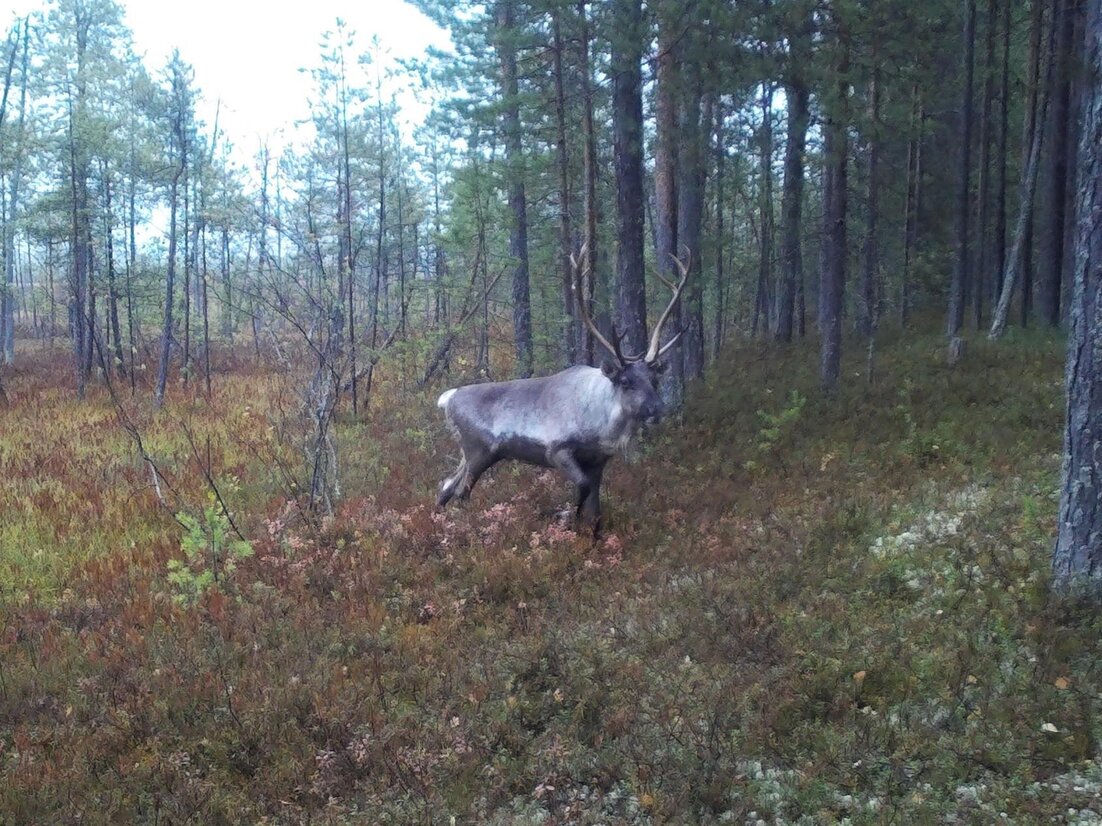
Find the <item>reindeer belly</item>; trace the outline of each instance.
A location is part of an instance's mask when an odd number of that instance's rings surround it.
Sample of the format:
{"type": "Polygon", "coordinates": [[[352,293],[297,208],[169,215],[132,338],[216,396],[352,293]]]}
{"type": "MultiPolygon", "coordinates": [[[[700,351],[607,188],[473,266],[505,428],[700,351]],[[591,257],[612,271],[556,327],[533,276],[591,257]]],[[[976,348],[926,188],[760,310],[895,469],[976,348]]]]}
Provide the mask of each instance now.
{"type": "Polygon", "coordinates": [[[510,459],[543,467],[552,467],[551,463],[548,457],[547,445],[542,441],[523,435],[511,434],[496,440],[493,446],[493,452],[496,460],[510,459]]]}

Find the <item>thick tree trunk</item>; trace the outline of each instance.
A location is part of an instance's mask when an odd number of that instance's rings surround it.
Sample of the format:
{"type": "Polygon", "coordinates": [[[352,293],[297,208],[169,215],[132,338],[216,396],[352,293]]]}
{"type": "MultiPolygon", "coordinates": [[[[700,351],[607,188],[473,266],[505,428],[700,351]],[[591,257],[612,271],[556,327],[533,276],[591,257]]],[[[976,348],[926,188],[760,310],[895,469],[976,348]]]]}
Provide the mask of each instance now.
{"type": "Polygon", "coordinates": [[[1075,19],[1073,7],[1075,0],[1053,0],[1053,22],[1055,38],[1047,127],[1048,152],[1045,159],[1046,205],[1041,226],[1039,266],[1036,283],[1036,300],[1041,317],[1048,326],[1059,326],[1061,313],[1060,306],[1064,264],[1064,245],[1067,204],[1069,152],[1074,151],[1070,131],[1071,58],[1075,19]]]}
{"type": "Polygon", "coordinates": [[[869,134],[867,150],[867,182],[866,219],[861,282],[861,294],[859,324],[860,333],[870,339],[874,334],[878,323],[879,307],[879,266],[878,227],[879,211],[880,97],[881,93],[877,69],[874,65],[869,94],[869,134]]]}
{"type": "Polygon", "coordinates": [[[552,51],[555,92],[556,152],[558,181],[559,215],[559,262],[563,304],[562,333],[562,362],[567,366],[577,363],[578,351],[575,335],[574,303],[571,258],[572,251],[570,181],[566,131],[566,111],[563,69],[563,46],[561,8],[554,5],[552,12],[552,51]]]}
{"type": "Polygon", "coordinates": [[[959,134],[959,152],[956,200],[956,227],[955,231],[956,259],[950,289],[947,333],[951,339],[957,337],[963,325],[966,307],[969,295],[971,277],[969,243],[970,237],[971,150],[973,121],[973,88],[976,9],[975,0],[965,0],[963,40],[963,79],[959,134]]]}
{"type": "Polygon", "coordinates": [[[994,89],[994,55],[996,19],[996,0],[988,0],[984,43],[983,86],[979,146],[980,154],[978,176],[977,238],[978,256],[973,294],[973,306],[974,322],[977,330],[982,329],[988,267],[990,262],[989,230],[991,202],[991,174],[992,112],[994,89]]]}
{"type": "Polygon", "coordinates": [[[1069,105],[1067,121],[1068,161],[1066,165],[1065,208],[1066,219],[1064,225],[1062,249],[1063,253],[1061,285],[1061,324],[1067,325],[1070,320],[1070,304],[1073,288],[1072,279],[1075,236],[1077,229],[1075,225],[1075,199],[1078,177],[1078,143],[1081,132],[1080,121],[1082,106],[1084,70],[1081,62],[1078,58],[1085,35],[1085,3],[1081,0],[1072,0],[1069,10],[1072,20],[1071,49],[1076,56],[1069,61],[1069,105]]]}
{"type": "MultiPolygon", "coordinates": [[[[596,192],[597,171],[596,142],[594,120],[593,87],[589,54],[589,27],[586,8],[587,0],[578,0],[578,13],[580,24],[579,49],[579,67],[582,89],[584,148],[584,200],[585,222],[584,243],[586,254],[586,260],[583,265],[592,276],[589,280],[589,293],[577,300],[585,301],[592,316],[592,301],[594,285],[598,277],[599,241],[597,234],[599,205],[596,192]]],[[[580,358],[586,364],[593,365],[595,360],[593,335],[584,325],[579,314],[575,314],[575,339],[581,351],[580,358]]]]}
{"type": "MultiPolygon", "coordinates": [[[[1043,125],[1048,106],[1048,89],[1054,69],[1053,49],[1055,32],[1050,30],[1045,67],[1045,80],[1043,88],[1038,84],[1039,93],[1035,100],[1036,110],[1027,109],[1025,131],[1030,133],[1030,141],[1022,171],[1019,198],[1020,204],[1014,239],[1002,281],[1002,290],[993,314],[989,337],[996,340],[1005,330],[1013,294],[1020,272],[1023,278],[1022,323],[1026,324],[1031,298],[1031,269],[1033,238],[1032,231],[1044,133],[1043,125]]],[[[1034,17],[1034,28],[1040,38],[1040,15],[1034,17]]]]}
{"type": "Polygon", "coordinates": [[[682,324],[686,328],[680,344],[683,351],[684,374],[687,379],[700,378],[704,369],[702,287],[702,257],[701,248],[704,180],[703,161],[705,132],[701,128],[702,87],[699,67],[695,62],[689,64],[690,86],[686,93],[681,129],[682,153],[679,169],[678,200],[678,235],[683,254],[689,256],[690,276],[682,297],[682,324]]]}
{"type": "Polygon", "coordinates": [[[1062,590],[1084,589],[1102,597],[1102,1],[1090,0],[1084,40],[1086,52],[1083,61],[1085,84],[1082,105],[1082,129],[1079,145],[1072,301],[1066,372],[1067,402],[1063,473],[1057,541],[1053,553],[1053,573],[1056,587],[1062,590]]]}
{"type": "Polygon", "coordinates": [[[824,127],[824,175],[823,230],[819,296],[819,323],[821,339],[820,384],[828,394],[836,389],[840,371],[842,314],[847,254],[847,199],[848,113],[846,102],[848,95],[847,75],[849,66],[848,45],[843,42],[839,46],[838,78],[824,127]]]}
{"type": "Polygon", "coordinates": [[[999,130],[996,149],[998,172],[996,187],[995,224],[993,244],[994,277],[995,275],[994,294],[996,302],[1001,295],[1006,256],[1007,232],[1007,205],[1008,150],[1010,85],[1009,74],[1011,30],[1011,0],[1003,0],[1002,11],[1002,52],[1000,65],[1001,69],[999,100],[1000,104],[999,121],[999,130]]]}
{"type": "Polygon", "coordinates": [[[90,334],[91,326],[89,312],[91,241],[88,210],[88,193],[89,163],[80,133],[83,128],[86,102],[85,58],[90,24],[88,16],[78,6],[76,18],[77,69],[74,83],[67,99],[68,109],[68,140],[71,207],[70,245],[72,274],[71,279],[70,323],[74,348],[74,362],[78,397],[84,398],[90,363],[90,334]]]}
{"type": "Polygon", "coordinates": [[[626,352],[636,355],[645,351],[647,342],[647,322],[643,251],[644,244],[643,128],[641,62],[643,42],[641,0],[614,0],[611,11],[614,29],[611,63],[614,147],[617,199],[617,225],[618,249],[616,265],[619,294],[618,312],[626,352]]]}
{"type": "MultiPolygon", "coordinates": [[[[655,111],[656,144],[654,161],[656,266],[668,280],[676,279],[677,269],[673,259],[678,253],[678,240],[677,149],[680,144],[677,101],[680,95],[678,72],[680,54],[677,50],[677,40],[668,16],[664,15],[659,22],[655,111]]],[[[684,379],[683,352],[681,346],[675,346],[666,356],[667,369],[663,375],[661,389],[664,402],[671,410],[679,410],[682,403],[684,379]]],[[[675,332],[682,327],[682,312],[680,302],[673,309],[667,323],[668,329],[675,332]]],[[[670,334],[664,331],[664,337],[670,334]]]]}
{"type": "Polygon", "coordinates": [[[899,306],[900,325],[905,328],[908,324],[911,300],[911,287],[910,276],[912,257],[917,241],[918,207],[922,173],[922,133],[923,123],[921,101],[919,87],[916,81],[912,90],[912,108],[910,138],[908,145],[908,172],[904,214],[903,258],[901,274],[899,306]]]}
{"type": "Polygon", "coordinates": [[[502,71],[503,122],[506,156],[509,208],[512,220],[510,231],[510,254],[513,260],[512,300],[516,358],[516,374],[521,378],[531,376],[533,367],[528,245],[528,224],[524,177],[524,161],[519,109],[517,68],[515,11],[513,0],[498,0],[496,8],[497,49],[502,71]]]}
{"type": "MultiPolygon", "coordinates": [[[[1045,0],[1031,0],[1029,52],[1027,67],[1027,99],[1024,107],[1022,149],[1023,156],[1027,156],[1033,143],[1034,132],[1038,128],[1037,111],[1040,91],[1041,51],[1043,20],[1045,0]]],[[[1023,328],[1028,325],[1033,303],[1034,222],[1030,220],[1026,226],[1023,240],[1022,291],[1020,306],[1020,323],[1023,328]]]]}
{"type": "MultiPolygon", "coordinates": [[[[188,115],[185,86],[182,76],[175,67],[172,83],[174,149],[178,152],[179,164],[172,177],[170,189],[170,210],[168,254],[160,361],[155,394],[155,403],[158,408],[163,405],[166,389],[174,331],[174,297],[178,229],[177,220],[178,195],[181,178],[185,181],[188,162],[186,133],[185,128],[188,115]]],[[[266,184],[267,162],[264,168],[266,184]]],[[[267,228],[262,226],[262,233],[267,228]]]]}
{"type": "Polygon", "coordinates": [[[786,83],[787,120],[782,199],[781,258],[781,288],[779,292],[775,338],[784,343],[792,340],[797,287],[803,281],[803,266],[801,241],[804,176],[804,159],[809,121],[810,90],[805,76],[811,35],[811,20],[800,22],[801,27],[792,39],[786,83]]]}
{"type": "MultiPolygon", "coordinates": [[[[16,268],[16,251],[15,224],[20,205],[21,185],[23,176],[25,121],[29,60],[29,19],[25,18],[23,22],[23,33],[20,38],[18,23],[14,28],[15,37],[4,88],[4,99],[6,104],[12,70],[17,48],[22,43],[19,114],[15,130],[14,164],[10,174],[8,209],[3,231],[4,263],[3,284],[0,284],[0,363],[12,364],[15,358],[14,339],[15,317],[14,309],[15,303],[14,291],[16,268]]],[[[0,126],[5,118],[0,113],[0,126]]]]}

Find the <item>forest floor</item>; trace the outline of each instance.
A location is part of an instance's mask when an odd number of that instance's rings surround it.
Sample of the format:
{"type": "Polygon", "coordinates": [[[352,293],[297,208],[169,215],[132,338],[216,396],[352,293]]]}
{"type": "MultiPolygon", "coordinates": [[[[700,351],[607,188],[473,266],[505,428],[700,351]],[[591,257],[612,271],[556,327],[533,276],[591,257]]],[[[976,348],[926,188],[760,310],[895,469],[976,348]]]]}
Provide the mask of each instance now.
{"type": "Polygon", "coordinates": [[[691,394],[682,425],[658,430],[635,463],[616,461],[606,475],[606,534],[599,544],[553,523],[571,495],[563,481],[534,469],[499,465],[463,506],[435,515],[432,496],[455,459],[432,392],[414,393],[383,383],[368,417],[337,429],[343,495],[333,516],[311,527],[293,503],[294,454],[280,446],[290,397],[276,372],[224,357],[211,397],[178,388],[162,412],[94,390],[86,402],[71,398],[66,357],[36,354],[5,381],[10,402],[0,423],[0,823],[125,822],[172,823],[790,823],[1085,822],[1102,819],[1102,619],[1086,607],[1052,599],[1047,587],[1062,434],[1062,341],[1019,330],[998,346],[976,340],[957,369],[946,368],[941,336],[883,337],[870,384],[863,350],[853,343],[836,399],[818,393],[811,345],[738,344],[691,394]],[[158,495],[134,434],[163,473],[158,495]],[[208,475],[229,508],[233,525],[211,493],[208,475]]]}

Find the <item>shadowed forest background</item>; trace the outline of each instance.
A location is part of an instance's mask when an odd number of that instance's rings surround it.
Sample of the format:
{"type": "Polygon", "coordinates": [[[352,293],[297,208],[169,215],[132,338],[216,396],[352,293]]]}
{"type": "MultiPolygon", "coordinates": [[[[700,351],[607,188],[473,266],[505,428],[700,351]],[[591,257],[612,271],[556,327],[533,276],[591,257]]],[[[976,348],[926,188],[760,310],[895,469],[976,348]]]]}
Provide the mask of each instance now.
{"type": "Polygon", "coordinates": [[[182,53],[158,67],[137,59],[122,7],[108,0],[59,0],[7,26],[0,63],[0,822],[647,823],[1096,821],[1102,818],[1100,618],[1090,590],[1102,575],[1097,469],[1099,336],[1102,11],[1097,0],[759,1],[418,0],[412,4],[451,33],[453,46],[382,76],[382,43],[363,43],[338,19],[319,43],[309,121],[286,143],[245,147],[195,113],[202,94],[182,53]],[[543,374],[604,357],[576,308],[584,300],[606,337],[640,353],[678,275],[677,256],[692,273],[665,336],[677,335],[661,390],[671,415],[628,460],[609,467],[606,533],[598,540],[553,519],[569,495],[561,477],[518,466],[498,466],[463,507],[434,512],[434,494],[455,456],[435,401],[442,388],[543,374]],[[417,89],[432,111],[414,131],[400,129],[393,83],[417,89]],[[572,257],[593,274],[585,295],[574,295],[572,257]]]}

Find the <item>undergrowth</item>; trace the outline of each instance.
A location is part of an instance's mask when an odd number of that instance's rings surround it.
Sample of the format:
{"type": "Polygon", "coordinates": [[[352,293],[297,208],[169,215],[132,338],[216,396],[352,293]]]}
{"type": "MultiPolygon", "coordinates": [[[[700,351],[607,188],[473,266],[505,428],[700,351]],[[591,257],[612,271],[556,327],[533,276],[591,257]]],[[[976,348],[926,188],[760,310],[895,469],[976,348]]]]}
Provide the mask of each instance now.
{"type": "Polygon", "coordinates": [[[938,336],[881,342],[875,384],[866,383],[862,361],[846,362],[841,391],[828,400],[816,388],[810,348],[739,344],[691,395],[682,426],[653,433],[637,463],[614,463],[606,476],[607,534],[596,544],[553,521],[569,494],[563,481],[532,469],[501,466],[485,477],[466,506],[434,514],[432,494],[455,460],[430,392],[414,394],[387,383],[367,418],[338,428],[345,496],[332,516],[310,525],[279,485],[275,382],[261,369],[222,375],[209,402],[180,394],[161,416],[136,405],[130,412],[185,501],[206,502],[205,521],[175,521],[105,399],[77,402],[33,372],[5,380],[14,404],[0,413],[0,614],[0,822],[632,823],[1088,821],[1102,816],[1098,710],[1101,624],[1096,610],[1051,599],[1047,589],[1062,416],[1060,342],[1021,333],[1002,345],[975,342],[963,363],[949,370],[938,336]],[[241,480],[226,495],[251,552],[231,533],[226,512],[208,501],[180,422],[209,449],[218,477],[241,480]],[[47,422],[33,410],[46,402],[56,411],[47,422]]]}

